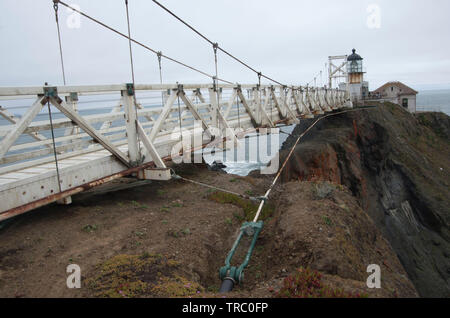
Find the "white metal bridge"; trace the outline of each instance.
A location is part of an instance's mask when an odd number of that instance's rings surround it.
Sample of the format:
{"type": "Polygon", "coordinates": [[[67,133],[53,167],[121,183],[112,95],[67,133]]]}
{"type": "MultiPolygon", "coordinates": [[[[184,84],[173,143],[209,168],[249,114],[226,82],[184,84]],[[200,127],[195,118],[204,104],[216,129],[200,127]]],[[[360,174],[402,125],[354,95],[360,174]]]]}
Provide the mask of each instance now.
{"type": "MultiPolygon", "coordinates": [[[[129,175],[142,179],[169,180],[172,175],[164,162],[171,159],[173,147],[181,141],[172,136],[174,130],[190,132],[192,148],[183,150],[188,153],[200,149],[214,141],[219,145],[225,142],[234,144],[246,134],[262,128],[276,127],[280,123],[293,124],[304,118],[309,118],[351,105],[347,91],[322,87],[284,85],[251,68],[236,58],[238,62],[256,72],[259,78],[263,77],[277,84],[273,85],[252,84],[240,86],[218,78],[217,73],[217,50],[230,54],[213,42],[214,52],[216,56],[216,73],[210,84],[169,85],[123,84],[114,85],[78,86],[0,87],[0,221],[56,201],[66,204],[71,203],[71,196],[114,179],[129,175]],[[201,133],[201,144],[195,144],[194,137],[201,133]],[[202,129],[196,129],[199,122],[202,129]]],[[[126,35],[112,30],[129,40],[131,57],[131,42],[145,47],[160,57],[182,64],[146,46],[126,35]]],[[[58,4],[67,5],[60,1],[54,1],[56,17],[58,4]]],[[[85,14],[74,9],[84,16],[99,23],[85,14]]]]}

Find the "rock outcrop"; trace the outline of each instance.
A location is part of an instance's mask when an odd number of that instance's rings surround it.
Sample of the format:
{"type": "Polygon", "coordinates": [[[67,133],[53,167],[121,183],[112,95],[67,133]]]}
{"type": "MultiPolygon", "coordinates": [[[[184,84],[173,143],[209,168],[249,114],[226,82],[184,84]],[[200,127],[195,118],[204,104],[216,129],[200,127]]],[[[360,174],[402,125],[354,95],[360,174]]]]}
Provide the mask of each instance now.
{"type": "Polygon", "coordinates": [[[279,263],[286,267],[290,264],[297,268],[301,266],[311,268],[327,275],[327,284],[334,285],[339,282],[340,287],[351,293],[366,294],[371,297],[417,297],[418,295],[413,285],[393,249],[368,215],[364,212],[351,192],[341,185],[325,182],[291,182],[284,184],[274,228],[275,236],[271,255],[277,255],[274,266],[279,263]],[[381,289],[369,289],[366,284],[369,274],[366,269],[372,264],[379,265],[381,272],[381,289]]]}
{"type": "MultiPolygon", "coordinates": [[[[421,296],[426,297],[446,297],[450,296],[450,168],[450,119],[445,114],[425,113],[413,115],[393,103],[380,104],[374,109],[362,110],[329,117],[321,121],[303,140],[297,147],[283,174],[284,181],[296,180],[309,181],[329,181],[346,186],[358,199],[361,206],[368,214],[392,246],[421,296]]],[[[298,135],[311,123],[305,120],[294,131],[292,135],[282,147],[289,150],[298,135]]]]}

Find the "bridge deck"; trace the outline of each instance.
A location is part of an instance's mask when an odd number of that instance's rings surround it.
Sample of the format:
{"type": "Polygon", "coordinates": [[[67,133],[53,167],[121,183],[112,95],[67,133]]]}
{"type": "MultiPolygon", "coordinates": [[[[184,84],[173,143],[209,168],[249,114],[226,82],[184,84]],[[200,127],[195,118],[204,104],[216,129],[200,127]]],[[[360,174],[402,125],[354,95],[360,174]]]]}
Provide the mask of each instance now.
{"type": "Polygon", "coordinates": [[[212,140],[210,133],[214,127],[220,127],[218,136],[227,129],[253,130],[260,127],[274,127],[279,120],[294,124],[302,117],[308,117],[342,107],[347,99],[345,92],[315,88],[259,86],[240,86],[220,85],[218,90],[214,91],[212,85],[192,85],[188,86],[166,85],[138,85],[134,88],[128,85],[22,88],[0,88],[0,114],[3,119],[0,123],[0,215],[0,221],[15,215],[80,192],[89,187],[98,180],[131,173],[152,165],[160,168],[164,165],[162,158],[170,157],[173,148],[180,140],[172,135],[181,124],[183,132],[189,132],[191,141],[198,135],[200,124],[201,144],[196,146],[203,146],[212,140]],[[99,114],[92,114],[79,108],[85,98],[88,103],[99,104],[97,100],[88,100],[98,95],[111,97],[112,93],[117,104],[99,114]],[[12,115],[17,101],[32,96],[37,100],[20,115],[12,115]],[[51,104],[57,111],[51,125],[48,119],[43,120],[37,116],[49,116],[41,113],[47,104],[51,104]],[[146,107],[145,100],[160,100],[164,105],[146,107]],[[55,149],[57,154],[59,171],[58,175],[54,158],[55,149]],[[185,91],[187,86],[193,92],[189,98],[185,91]],[[51,139],[52,127],[55,140],[51,139]]]}

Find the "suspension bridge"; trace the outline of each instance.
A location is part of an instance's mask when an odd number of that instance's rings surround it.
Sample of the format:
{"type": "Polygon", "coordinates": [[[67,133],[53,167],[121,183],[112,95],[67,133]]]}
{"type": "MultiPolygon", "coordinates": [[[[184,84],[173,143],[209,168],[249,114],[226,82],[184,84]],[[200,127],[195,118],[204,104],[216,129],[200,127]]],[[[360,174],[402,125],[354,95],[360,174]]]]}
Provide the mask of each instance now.
{"type": "Polygon", "coordinates": [[[348,106],[349,98],[347,91],[322,87],[285,85],[250,66],[205,36],[157,1],[152,1],[212,45],[215,61],[215,75],[210,74],[165,55],[131,37],[127,0],[125,2],[129,34],[122,33],[87,14],[59,0],[52,1],[57,26],[63,82],[62,86],[45,85],[36,87],[0,87],[0,202],[0,221],[7,219],[53,202],[71,204],[71,196],[120,177],[133,176],[140,179],[159,180],[170,180],[172,176],[166,162],[172,158],[172,149],[180,141],[172,136],[174,129],[179,129],[181,137],[186,131],[192,140],[191,148],[181,150],[190,153],[213,143],[219,147],[234,145],[245,135],[266,128],[274,128],[281,124],[296,124],[303,118],[310,118],[348,106]],[[67,7],[94,23],[106,28],[129,41],[132,82],[114,85],[95,85],[73,86],[66,85],[66,79],[58,11],[60,5],[67,7]],[[161,82],[157,84],[135,84],[132,44],[143,47],[158,58],[161,82]],[[222,79],[217,75],[217,56],[220,51],[255,73],[259,81],[254,84],[240,84],[222,79]],[[211,80],[209,84],[162,84],[161,59],[166,59],[203,75],[211,80]],[[261,84],[261,79],[268,80],[271,84],[261,84]],[[17,107],[17,100],[26,105],[17,107]],[[23,111],[21,115],[16,114],[19,108],[23,111]],[[200,137],[201,143],[194,144],[200,137]]]}
{"type": "Polygon", "coordinates": [[[145,180],[161,180],[181,179],[209,187],[213,186],[186,179],[175,174],[168,164],[174,157],[193,156],[206,147],[223,150],[238,147],[241,139],[251,133],[266,135],[278,130],[278,126],[298,124],[300,120],[320,116],[297,140],[264,196],[256,199],[260,202],[254,220],[243,224],[239,234],[220,271],[221,292],[231,291],[235,284],[242,283],[244,270],[248,264],[263,224],[259,217],[263,207],[300,139],[321,119],[351,110],[352,105],[348,90],[331,89],[331,79],[340,68],[330,74],[330,87],[317,87],[315,76],[313,85],[286,85],[251,66],[208,38],[156,0],[152,1],[211,45],[216,69],[213,74],[173,58],[133,38],[131,32],[128,0],[125,1],[128,32],[124,33],[59,0],[52,0],[58,37],[61,72],[64,85],[44,85],[32,87],[0,87],[0,222],[51,203],[70,204],[74,195],[119,178],[127,176],[145,180]],[[129,47],[131,82],[114,85],[89,85],[67,86],[58,10],[61,5],[127,40],[129,47]],[[136,83],[134,74],[133,45],[144,48],[158,59],[160,84],[136,83]],[[220,78],[218,72],[218,54],[224,54],[255,74],[258,82],[252,84],[245,84],[220,78]],[[207,84],[183,84],[182,80],[174,84],[163,84],[163,58],[208,78],[207,84]],[[231,259],[245,234],[253,238],[243,263],[238,267],[231,265],[231,259]]]}

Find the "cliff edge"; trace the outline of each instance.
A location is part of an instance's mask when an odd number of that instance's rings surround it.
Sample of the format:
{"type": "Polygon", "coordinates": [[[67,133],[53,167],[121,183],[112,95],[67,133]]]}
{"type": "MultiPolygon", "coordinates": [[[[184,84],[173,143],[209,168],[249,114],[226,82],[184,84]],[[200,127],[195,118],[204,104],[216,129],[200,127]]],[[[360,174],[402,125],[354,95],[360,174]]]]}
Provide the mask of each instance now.
{"type": "MultiPolygon", "coordinates": [[[[425,113],[411,114],[397,105],[389,103],[381,103],[375,108],[346,113],[326,118],[317,124],[311,133],[307,134],[297,147],[283,174],[283,181],[328,181],[346,186],[358,200],[359,204],[375,223],[393,248],[421,296],[426,297],[450,297],[450,291],[450,198],[450,117],[441,113],[425,113]]],[[[310,121],[304,120],[294,130],[283,146],[285,157],[288,150],[296,140],[295,136],[301,133],[310,125],[310,121]]]]}

